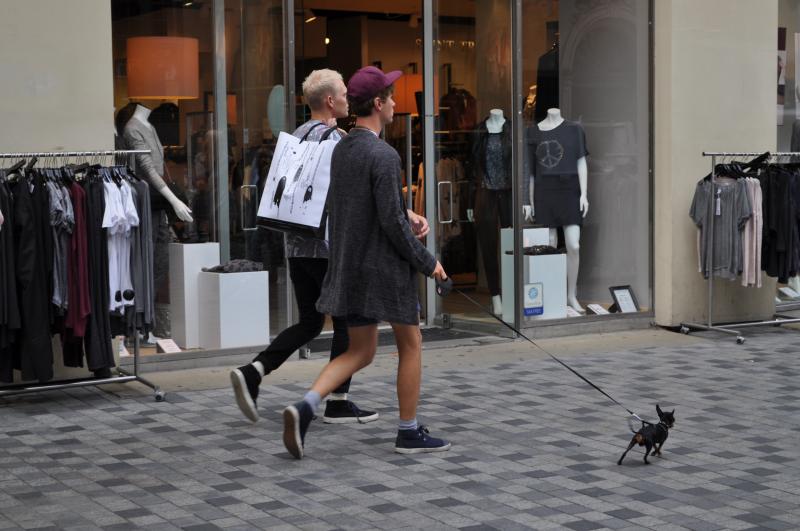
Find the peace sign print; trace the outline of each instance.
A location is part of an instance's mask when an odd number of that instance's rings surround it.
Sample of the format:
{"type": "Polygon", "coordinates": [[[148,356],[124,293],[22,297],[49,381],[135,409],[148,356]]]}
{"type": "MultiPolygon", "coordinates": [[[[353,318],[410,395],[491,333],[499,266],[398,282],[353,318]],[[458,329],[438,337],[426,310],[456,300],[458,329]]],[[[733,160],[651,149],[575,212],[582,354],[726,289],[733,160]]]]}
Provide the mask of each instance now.
{"type": "Polygon", "coordinates": [[[559,164],[563,157],[564,153],[564,147],[556,140],[547,140],[538,144],[536,151],[536,157],[540,165],[548,169],[553,169],[559,164]]]}

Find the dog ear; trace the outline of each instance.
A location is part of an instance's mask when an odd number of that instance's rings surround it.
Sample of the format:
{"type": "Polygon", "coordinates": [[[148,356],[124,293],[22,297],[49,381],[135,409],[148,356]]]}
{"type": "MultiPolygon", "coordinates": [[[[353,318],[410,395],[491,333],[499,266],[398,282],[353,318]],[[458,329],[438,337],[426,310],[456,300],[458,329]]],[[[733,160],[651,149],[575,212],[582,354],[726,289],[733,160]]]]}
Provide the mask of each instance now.
{"type": "Polygon", "coordinates": [[[661,409],[657,403],[656,405],[656,410],[660,418],[660,415],[661,417],[663,413],[661,409]]]}

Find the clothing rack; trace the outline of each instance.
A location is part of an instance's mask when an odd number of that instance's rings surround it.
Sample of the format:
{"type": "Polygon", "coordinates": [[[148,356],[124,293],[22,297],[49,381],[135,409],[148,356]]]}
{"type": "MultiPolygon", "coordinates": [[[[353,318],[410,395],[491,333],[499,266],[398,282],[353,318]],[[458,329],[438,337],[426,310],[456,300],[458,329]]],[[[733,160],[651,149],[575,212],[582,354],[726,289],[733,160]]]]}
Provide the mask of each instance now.
{"type": "MultiPolygon", "coordinates": [[[[57,381],[52,383],[38,384],[27,384],[9,385],[0,387],[0,397],[67,389],[73,388],[132,382],[138,382],[153,389],[156,402],[164,401],[165,394],[157,385],[146,379],[139,374],[140,341],[138,331],[134,330],[133,372],[129,372],[119,367],[115,369],[118,375],[107,378],[87,378],[57,381]]],[[[98,151],[37,152],[26,152],[0,153],[0,159],[17,158],[23,159],[30,158],[62,158],[85,157],[121,156],[140,154],[150,154],[151,150],[102,150],[98,151]]]]}
{"type": "MultiPolygon", "coordinates": [[[[800,323],[800,318],[795,318],[783,315],[775,314],[772,319],[760,321],[752,321],[714,324],[712,317],[714,302],[713,250],[714,240],[714,215],[709,218],[708,229],[709,233],[708,256],[708,307],[707,320],[706,324],[694,323],[681,323],[680,332],[687,334],[694,330],[700,330],[715,331],[735,335],[738,344],[743,344],[745,339],[741,332],[736,329],[761,326],[777,326],[795,323],[800,323]]],[[[768,160],[783,157],[800,157],[800,152],[702,152],[703,157],[711,157],[711,169],[710,180],[712,187],[712,192],[709,196],[711,210],[713,213],[714,189],[716,178],[717,157],[729,158],[768,156],[768,160]]]]}

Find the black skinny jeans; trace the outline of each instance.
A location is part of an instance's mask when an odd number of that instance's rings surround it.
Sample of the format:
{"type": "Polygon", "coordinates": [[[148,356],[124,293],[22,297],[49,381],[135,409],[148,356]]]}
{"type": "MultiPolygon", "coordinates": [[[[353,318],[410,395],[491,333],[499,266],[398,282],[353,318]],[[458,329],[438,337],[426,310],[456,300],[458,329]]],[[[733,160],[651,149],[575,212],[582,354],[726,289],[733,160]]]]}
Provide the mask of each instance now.
{"type": "Polygon", "coordinates": [[[499,261],[499,229],[512,226],[511,197],[511,190],[493,190],[480,188],[477,193],[474,218],[477,226],[477,235],[482,254],[489,292],[493,296],[501,294],[499,261]]]}
{"type": "MultiPolygon", "coordinates": [[[[281,332],[272,342],[266,350],[261,352],[253,361],[261,361],[267,375],[281,366],[293,352],[318,336],[324,327],[325,315],[316,310],[316,303],[320,296],[322,284],[327,270],[328,260],[317,258],[289,258],[290,277],[293,285],[299,311],[299,322],[281,332]]],[[[330,359],[334,359],[347,350],[349,343],[346,319],[332,317],[334,332],[332,341],[330,359]]],[[[333,392],[335,393],[347,393],[352,379],[348,379],[333,392]]]]}

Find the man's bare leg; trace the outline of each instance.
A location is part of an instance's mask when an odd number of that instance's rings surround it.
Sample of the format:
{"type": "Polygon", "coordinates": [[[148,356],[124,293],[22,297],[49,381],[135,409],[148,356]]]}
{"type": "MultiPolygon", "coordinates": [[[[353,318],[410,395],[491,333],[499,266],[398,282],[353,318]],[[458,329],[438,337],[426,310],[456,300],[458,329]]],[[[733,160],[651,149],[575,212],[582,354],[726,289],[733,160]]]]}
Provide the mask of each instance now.
{"type": "Polygon", "coordinates": [[[349,345],[348,350],[329,362],[323,369],[312,386],[311,390],[319,394],[322,399],[335,389],[359,370],[369,365],[373,361],[377,346],[377,324],[353,327],[348,327],[349,345]]]}
{"type": "Polygon", "coordinates": [[[419,325],[392,324],[399,356],[399,361],[397,377],[397,391],[399,406],[400,421],[410,421],[416,419],[416,412],[420,394],[421,374],[422,367],[421,360],[421,354],[422,340],[419,325]]]}
{"type": "Polygon", "coordinates": [[[371,324],[357,327],[348,327],[349,343],[348,350],[332,360],[325,366],[310,390],[302,401],[286,408],[283,413],[284,423],[283,441],[286,448],[297,459],[302,458],[304,453],[304,440],[306,432],[322,399],[334,390],[356,372],[371,363],[374,357],[377,346],[377,324],[371,324]]]}

